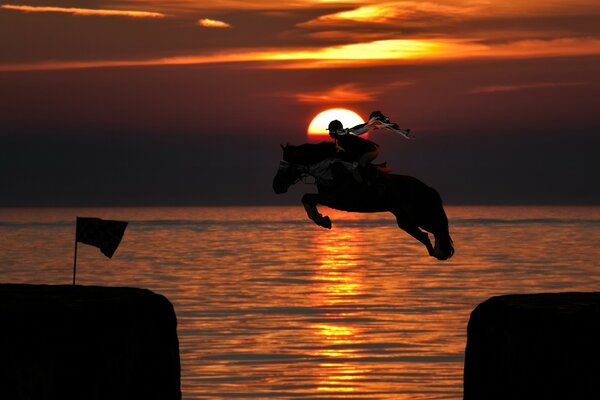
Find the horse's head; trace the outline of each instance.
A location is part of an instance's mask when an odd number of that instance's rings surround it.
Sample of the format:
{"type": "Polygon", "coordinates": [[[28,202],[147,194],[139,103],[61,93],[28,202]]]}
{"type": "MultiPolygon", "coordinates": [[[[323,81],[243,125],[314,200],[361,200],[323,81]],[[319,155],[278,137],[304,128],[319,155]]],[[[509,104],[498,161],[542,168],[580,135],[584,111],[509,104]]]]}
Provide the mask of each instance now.
{"type": "Polygon", "coordinates": [[[291,145],[281,146],[283,153],[282,161],[280,163],[278,171],[273,181],[273,188],[276,194],[285,193],[290,186],[299,181],[301,177],[305,174],[309,166],[331,157],[335,157],[337,151],[335,143],[331,142],[322,142],[316,144],[308,143],[296,146],[291,145]]]}
{"type": "Polygon", "coordinates": [[[273,189],[277,195],[279,194],[287,192],[288,188],[295,183],[301,178],[301,172],[292,166],[295,159],[296,146],[291,145],[281,146],[283,153],[282,161],[280,162],[278,170],[273,180],[273,189]]]}

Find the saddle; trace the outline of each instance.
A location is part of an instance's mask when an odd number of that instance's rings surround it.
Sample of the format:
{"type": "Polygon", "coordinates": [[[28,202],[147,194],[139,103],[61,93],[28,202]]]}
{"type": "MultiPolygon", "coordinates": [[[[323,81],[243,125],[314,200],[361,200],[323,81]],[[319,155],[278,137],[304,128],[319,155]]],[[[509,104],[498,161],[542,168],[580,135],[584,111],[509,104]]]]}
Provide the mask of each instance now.
{"type": "Polygon", "coordinates": [[[365,168],[361,168],[358,176],[354,175],[356,181],[360,184],[365,184],[370,185],[378,182],[380,178],[388,174],[392,171],[385,161],[384,163],[374,164],[372,163],[367,165],[365,168]]]}
{"type": "Polygon", "coordinates": [[[386,162],[375,164],[369,164],[364,168],[354,168],[353,163],[336,158],[330,158],[318,163],[308,166],[306,172],[308,172],[320,181],[326,185],[332,185],[347,177],[351,177],[352,181],[360,183],[364,180],[371,182],[382,176],[390,173],[391,169],[386,162]]]}

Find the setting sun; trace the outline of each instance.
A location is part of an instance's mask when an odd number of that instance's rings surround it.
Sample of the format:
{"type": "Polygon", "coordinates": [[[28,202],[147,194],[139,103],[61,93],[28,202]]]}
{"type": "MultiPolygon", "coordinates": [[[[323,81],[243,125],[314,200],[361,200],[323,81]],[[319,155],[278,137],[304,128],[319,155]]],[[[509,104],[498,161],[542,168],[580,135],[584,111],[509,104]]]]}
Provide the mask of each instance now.
{"type": "Polygon", "coordinates": [[[309,125],[307,132],[310,138],[321,138],[328,135],[327,127],[332,120],[339,120],[346,129],[365,122],[356,112],[347,109],[339,108],[334,108],[323,111],[313,118],[309,125]]]}

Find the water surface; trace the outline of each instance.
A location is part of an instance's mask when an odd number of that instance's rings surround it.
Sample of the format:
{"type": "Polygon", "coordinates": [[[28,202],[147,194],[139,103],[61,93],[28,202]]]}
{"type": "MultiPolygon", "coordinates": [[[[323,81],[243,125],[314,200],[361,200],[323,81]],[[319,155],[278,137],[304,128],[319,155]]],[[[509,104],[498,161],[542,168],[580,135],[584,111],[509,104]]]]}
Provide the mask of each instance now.
{"type": "Polygon", "coordinates": [[[351,214],[324,209],[335,225],[329,232],[307,220],[302,207],[195,208],[13,209],[0,209],[0,282],[67,284],[71,282],[75,216],[90,216],[131,221],[122,243],[112,260],[107,259],[94,247],[78,245],[78,284],[146,287],[165,295],[174,303],[178,317],[182,362],[182,384],[185,399],[273,398],[282,399],[462,399],[462,374],[467,322],[473,307],[493,294],[600,290],[600,207],[447,207],[457,254],[444,263],[427,256],[425,248],[396,227],[391,214],[351,214]]]}

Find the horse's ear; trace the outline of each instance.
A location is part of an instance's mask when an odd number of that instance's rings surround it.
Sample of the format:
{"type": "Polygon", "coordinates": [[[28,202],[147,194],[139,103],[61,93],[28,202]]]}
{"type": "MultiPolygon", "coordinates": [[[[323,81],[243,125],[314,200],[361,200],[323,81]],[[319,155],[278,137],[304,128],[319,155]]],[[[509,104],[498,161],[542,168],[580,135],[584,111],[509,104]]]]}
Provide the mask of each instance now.
{"type": "Polygon", "coordinates": [[[281,149],[284,150],[285,150],[285,148],[283,144],[280,144],[281,149]]]}

